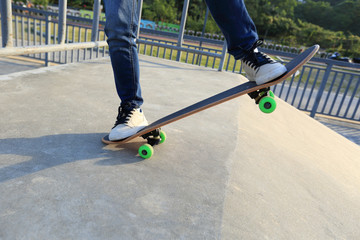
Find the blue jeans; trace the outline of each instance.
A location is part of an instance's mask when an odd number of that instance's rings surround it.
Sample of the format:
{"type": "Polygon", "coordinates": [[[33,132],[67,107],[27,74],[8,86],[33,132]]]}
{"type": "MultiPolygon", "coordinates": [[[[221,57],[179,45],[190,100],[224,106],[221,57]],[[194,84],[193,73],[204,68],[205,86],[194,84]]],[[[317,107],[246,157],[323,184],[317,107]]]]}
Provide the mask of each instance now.
{"type": "MultiPolygon", "coordinates": [[[[116,89],[121,101],[121,106],[128,108],[141,107],[143,100],[141,93],[139,63],[136,44],[135,40],[137,36],[138,21],[137,0],[104,0],[106,19],[105,32],[108,38],[107,40],[109,47],[111,62],[114,74],[116,89]]],[[[246,51],[250,49],[258,38],[255,26],[247,11],[243,0],[205,0],[213,16],[223,33],[226,39],[229,53],[233,55],[236,59],[240,59],[245,55],[246,51]]]]}

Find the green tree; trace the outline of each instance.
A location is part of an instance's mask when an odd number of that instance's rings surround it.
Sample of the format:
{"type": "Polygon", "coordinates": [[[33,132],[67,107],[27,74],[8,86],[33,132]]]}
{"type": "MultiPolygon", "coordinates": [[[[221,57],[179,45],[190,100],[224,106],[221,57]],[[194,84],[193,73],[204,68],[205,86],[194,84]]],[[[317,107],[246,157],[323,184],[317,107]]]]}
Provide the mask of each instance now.
{"type": "Polygon", "coordinates": [[[297,0],[245,0],[246,7],[257,28],[259,34],[266,36],[270,35],[273,28],[271,25],[274,21],[274,18],[281,19],[284,21],[284,18],[294,18],[294,10],[297,5],[297,0]]]}
{"type": "Polygon", "coordinates": [[[333,9],[328,2],[317,2],[309,0],[302,4],[298,5],[295,16],[300,19],[307,22],[310,22],[317,25],[330,29],[332,24],[332,19],[330,18],[329,20],[329,17],[334,15],[333,10],[333,9]]]}
{"type": "Polygon", "coordinates": [[[154,1],[146,0],[148,1],[144,1],[143,12],[143,18],[154,21],[159,21],[166,22],[175,23],[177,19],[177,10],[175,4],[175,0],[152,0],[154,1]]]}
{"type": "Polygon", "coordinates": [[[337,31],[350,32],[354,34],[360,35],[360,29],[357,22],[360,16],[360,1],[358,0],[329,1],[323,1],[307,0],[307,1],[298,5],[295,10],[295,16],[300,19],[320,26],[326,29],[337,31]]]}
{"type": "MultiPolygon", "coordinates": [[[[189,5],[188,16],[186,24],[186,28],[189,29],[196,31],[202,31],[204,25],[206,13],[207,6],[203,0],[192,0],[189,5]]],[[[210,13],[209,15],[206,26],[206,32],[210,33],[214,33],[221,34],[221,31],[212,17],[210,13]]]]}
{"type": "Polygon", "coordinates": [[[292,45],[296,44],[297,42],[295,38],[294,39],[294,34],[299,31],[299,27],[298,26],[292,19],[284,17],[278,16],[272,17],[274,16],[269,16],[268,19],[268,25],[266,34],[265,38],[268,36],[278,39],[281,44],[292,45]]]}
{"type": "Polygon", "coordinates": [[[41,5],[45,7],[48,7],[46,6],[50,3],[49,2],[48,0],[34,0],[32,1],[34,5],[41,5]]]}
{"type": "Polygon", "coordinates": [[[360,29],[358,19],[359,21],[360,13],[360,1],[358,0],[346,0],[334,6],[334,16],[331,17],[335,20],[333,20],[333,24],[331,29],[336,30],[341,30],[345,32],[351,32],[354,34],[360,35],[360,29]]]}

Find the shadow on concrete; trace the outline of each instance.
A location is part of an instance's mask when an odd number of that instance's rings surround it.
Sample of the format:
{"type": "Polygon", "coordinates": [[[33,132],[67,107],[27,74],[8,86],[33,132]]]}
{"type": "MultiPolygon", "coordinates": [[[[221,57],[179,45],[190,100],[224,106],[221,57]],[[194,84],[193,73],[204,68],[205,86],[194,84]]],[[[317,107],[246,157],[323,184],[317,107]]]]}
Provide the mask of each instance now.
{"type": "Polygon", "coordinates": [[[137,156],[137,149],[143,143],[139,142],[131,142],[120,146],[114,145],[112,146],[103,144],[100,140],[106,133],[89,133],[87,134],[67,134],[51,135],[34,138],[16,138],[0,139],[0,156],[3,155],[3,159],[9,159],[2,162],[4,167],[0,167],[0,182],[2,182],[32,174],[43,170],[68,163],[85,160],[97,160],[94,165],[103,166],[127,164],[131,164],[143,161],[141,157],[137,156]],[[9,164],[13,159],[16,163],[9,164]]]}
{"type": "Polygon", "coordinates": [[[11,58],[0,58],[0,75],[3,75],[23,71],[40,68],[44,65],[38,62],[31,61],[31,59],[23,58],[23,60],[19,59],[11,58]]]}

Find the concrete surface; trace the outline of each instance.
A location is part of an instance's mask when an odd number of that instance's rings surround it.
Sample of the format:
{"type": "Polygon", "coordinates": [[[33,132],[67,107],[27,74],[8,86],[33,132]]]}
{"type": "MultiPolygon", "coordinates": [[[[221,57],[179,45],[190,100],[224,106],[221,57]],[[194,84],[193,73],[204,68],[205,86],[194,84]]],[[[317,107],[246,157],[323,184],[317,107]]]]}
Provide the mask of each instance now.
{"type": "MultiPolygon", "coordinates": [[[[278,99],[278,109],[271,115],[262,114],[250,98],[241,97],[164,127],[168,137],[167,142],[155,148],[155,155],[149,161],[138,158],[137,151],[142,139],[122,146],[104,146],[99,139],[111,129],[115,119],[118,105],[109,59],[58,66],[0,76],[0,239],[289,239],[360,239],[360,147],[278,99]]],[[[190,104],[243,82],[242,76],[149,57],[141,56],[141,71],[143,90],[146,103],[143,107],[149,122],[190,104]]]]}

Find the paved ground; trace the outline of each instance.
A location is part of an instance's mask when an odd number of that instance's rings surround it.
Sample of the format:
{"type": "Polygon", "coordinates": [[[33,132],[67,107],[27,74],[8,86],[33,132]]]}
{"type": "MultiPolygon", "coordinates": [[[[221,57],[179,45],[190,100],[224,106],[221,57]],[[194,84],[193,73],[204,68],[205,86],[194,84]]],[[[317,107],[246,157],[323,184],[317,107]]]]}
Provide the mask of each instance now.
{"type": "MultiPolygon", "coordinates": [[[[141,142],[132,142],[122,146],[104,146],[99,139],[108,132],[114,122],[118,106],[109,59],[59,66],[0,76],[0,127],[0,239],[360,239],[360,147],[279,99],[277,110],[271,115],[262,114],[248,97],[242,97],[164,127],[168,137],[167,142],[155,148],[155,154],[149,161],[138,158],[136,151],[141,142]]],[[[142,85],[146,103],[143,108],[147,117],[151,121],[241,82],[241,76],[149,57],[141,56],[142,85]]]]}

